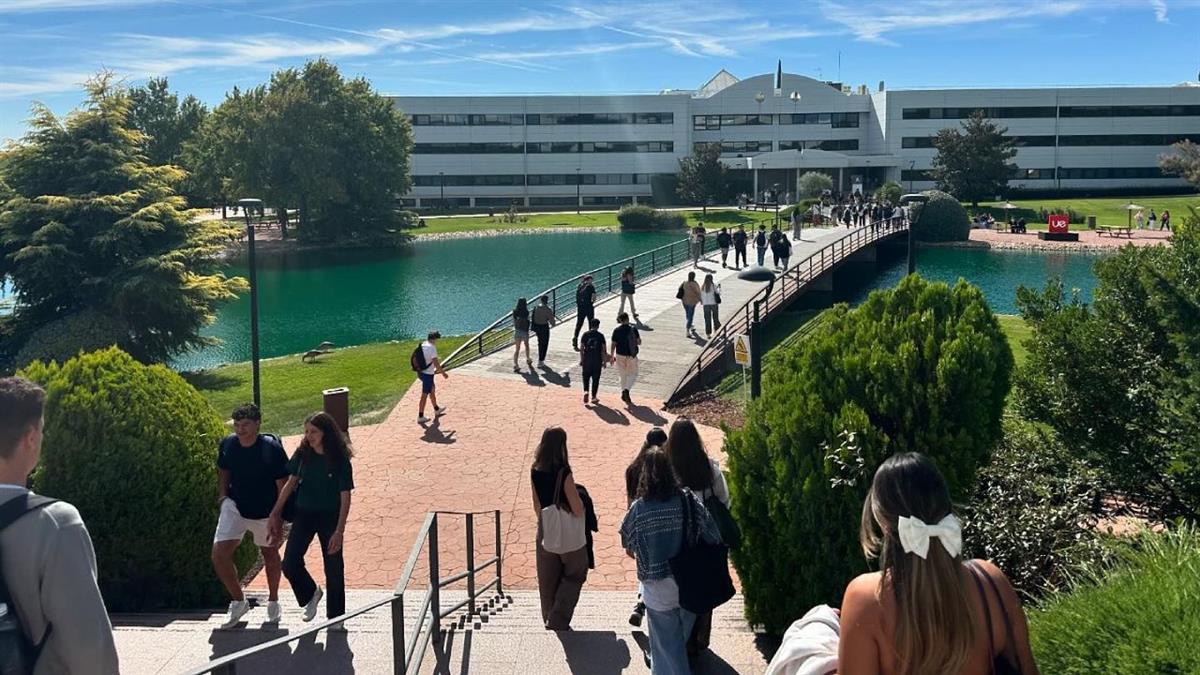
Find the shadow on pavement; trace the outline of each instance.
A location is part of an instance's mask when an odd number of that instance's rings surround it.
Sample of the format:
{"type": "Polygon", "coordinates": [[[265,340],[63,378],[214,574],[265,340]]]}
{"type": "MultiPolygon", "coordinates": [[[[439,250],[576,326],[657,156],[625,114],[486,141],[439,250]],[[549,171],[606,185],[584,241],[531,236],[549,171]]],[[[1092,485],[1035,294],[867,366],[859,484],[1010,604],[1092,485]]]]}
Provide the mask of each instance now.
{"type": "Polygon", "coordinates": [[[603,674],[620,674],[631,664],[631,657],[628,646],[611,631],[557,631],[555,634],[562,646],[569,667],[572,673],[603,674]]]}
{"type": "Polygon", "coordinates": [[[662,426],[666,424],[668,420],[658,414],[651,408],[646,406],[634,404],[627,406],[627,410],[632,417],[644,423],[656,426],[662,426]]]}
{"type": "Polygon", "coordinates": [[[542,387],[546,386],[546,382],[538,375],[536,371],[521,371],[520,374],[527,384],[531,386],[542,387]]]}
{"type": "Polygon", "coordinates": [[[433,421],[424,426],[424,433],[421,438],[422,442],[438,444],[452,444],[458,441],[454,438],[455,430],[443,431],[441,428],[440,418],[435,418],[433,421]]]}
{"type": "Polygon", "coordinates": [[[630,424],[628,418],[619,411],[602,404],[594,404],[591,408],[601,420],[609,424],[614,424],[626,426],[630,424]]]}
{"type": "Polygon", "coordinates": [[[564,372],[560,374],[547,365],[543,370],[543,377],[548,383],[569,388],[571,385],[571,379],[569,373],[564,372]]]}
{"type": "MultiPolygon", "coordinates": [[[[316,635],[307,635],[294,644],[294,652],[286,645],[278,646],[238,662],[238,672],[294,675],[329,673],[343,673],[349,675],[354,673],[353,654],[349,647],[347,632],[321,632],[321,643],[316,635]]],[[[213,630],[209,642],[212,646],[211,660],[285,635],[285,630],[213,630]]]]}

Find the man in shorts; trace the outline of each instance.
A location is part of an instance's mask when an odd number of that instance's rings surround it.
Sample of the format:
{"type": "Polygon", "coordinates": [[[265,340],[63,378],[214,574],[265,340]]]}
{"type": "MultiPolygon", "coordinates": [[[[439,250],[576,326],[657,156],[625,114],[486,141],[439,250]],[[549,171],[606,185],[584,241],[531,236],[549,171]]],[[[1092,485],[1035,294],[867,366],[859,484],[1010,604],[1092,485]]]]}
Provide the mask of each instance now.
{"type": "Polygon", "coordinates": [[[444,378],[448,378],[448,374],[441,365],[436,348],[436,343],[441,337],[439,331],[431,331],[427,336],[427,340],[420,345],[425,366],[423,370],[418,371],[418,376],[421,382],[422,390],[419,406],[418,424],[425,424],[431,421],[425,414],[427,400],[433,404],[435,416],[440,417],[446,412],[446,408],[438,405],[435,390],[435,375],[440,373],[444,378]]]}
{"type": "Polygon", "coordinates": [[[278,438],[272,435],[260,433],[261,413],[256,405],[247,403],[233,410],[234,432],[220,443],[217,461],[219,517],[212,550],[212,561],[215,572],[231,597],[225,628],[235,627],[250,608],[242,590],[234,560],[234,553],[248,531],[262,554],[268,585],[267,623],[279,623],[281,612],[277,597],[281,575],[281,560],[277,543],[269,545],[268,518],[288,475],[286,468],[287,456],[278,438]]]}

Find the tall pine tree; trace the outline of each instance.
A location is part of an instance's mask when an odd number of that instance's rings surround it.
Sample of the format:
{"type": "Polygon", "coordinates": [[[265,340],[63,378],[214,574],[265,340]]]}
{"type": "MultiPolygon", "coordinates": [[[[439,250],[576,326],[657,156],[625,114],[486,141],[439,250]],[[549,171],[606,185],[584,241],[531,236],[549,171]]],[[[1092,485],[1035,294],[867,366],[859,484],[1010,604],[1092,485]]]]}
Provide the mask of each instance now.
{"type": "Polygon", "coordinates": [[[933,143],[938,152],[932,163],[932,172],[939,188],[960,200],[977,206],[979,201],[1004,193],[1009,179],[1017,167],[1010,163],[1016,153],[1015,140],[1005,135],[1008,129],[999,127],[985,117],[982,111],[977,110],[962,125],[962,130],[951,128],[942,129],[935,135],[933,143]]]}
{"type": "Polygon", "coordinates": [[[704,214],[708,204],[722,200],[727,196],[729,189],[729,182],[726,168],[720,161],[721,148],[719,143],[702,143],[695,148],[692,155],[679,160],[676,191],[679,196],[688,201],[700,204],[704,214]]]}
{"type": "Polygon", "coordinates": [[[151,165],[144,154],[146,136],[131,126],[129,93],[114,83],[111,74],[103,73],[86,84],[87,100],[83,107],[61,120],[43,105],[35,107],[28,134],[10,149],[4,160],[4,180],[12,194],[0,208],[0,276],[8,274],[17,293],[16,327],[27,343],[60,345],[59,358],[115,343],[144,361],[159,361],[191,348],[211,343],[199,331],[213,319],[215,308],[245,287],[244,280],[224,276],[217,256],[229,232],[218,221],[198,221],[175,190],[185,173],[173,165],[151,165]],[[80,330],[80,316],[104,318],[105,330],[80,330]]]}

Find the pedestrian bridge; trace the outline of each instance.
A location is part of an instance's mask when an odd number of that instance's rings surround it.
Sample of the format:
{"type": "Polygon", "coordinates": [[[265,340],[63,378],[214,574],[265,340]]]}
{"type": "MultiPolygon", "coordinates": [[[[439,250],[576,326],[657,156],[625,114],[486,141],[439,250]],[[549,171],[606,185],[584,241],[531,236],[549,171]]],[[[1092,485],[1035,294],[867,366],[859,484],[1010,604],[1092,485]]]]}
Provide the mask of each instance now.
{"type": "MultiPolygon", "coordinates": [[[[734,267],[722,268],[714,236],[706,237],[704,256],[696,270],[698,282],[709,272],[721,287],[720,328],[706,338],[702,312],[697,308],[694,325],[700,337],[686,336],[684,309],[674,295],[693,269],[686,239],[578,275],[542,292],[529,294],[531,309],[540,295],[548,295],[558,323],[551,331],[545,369],[536,367],[537,337],[531,334],[530,343],[536,365],[527,367],[522,353],[519,375],[513,371],[513,322],[510,314],[502,317],[478,333],[445,359],[445,366],[477,376],[507,379],[522,378],[534,386],[555,385],[569,387],[581,383],[579,357],[572,344],[576,315],[573,291],[584,275],[591,274],[598,294],[595,315],[601,322],[600,330],[608,337],[617,324],[621,270],[634,266],[638,283],[635,298],[643,343],[639,355],[639,376],[633,392],[670,403],[703,387],[711,377],[722,375],[732,363],[732,343],[735,335],[746,332],[754,317],[754,304],[759,304],[760,318],[765,321],[805,294],[832,294],[833,269],[853,260],[873,261],[875,245],[907,233],[907,225],[885,222],[858,228],[805,228],[801,241],[794,241],[790,265],[769,288],[766,283],[740,280],[734,267]]],[[[601,378],[601,393],[619,393],[615,368],[607,368],[601,378]]],[[[753,262],[755,250],[748,252],[753,262]]]]}

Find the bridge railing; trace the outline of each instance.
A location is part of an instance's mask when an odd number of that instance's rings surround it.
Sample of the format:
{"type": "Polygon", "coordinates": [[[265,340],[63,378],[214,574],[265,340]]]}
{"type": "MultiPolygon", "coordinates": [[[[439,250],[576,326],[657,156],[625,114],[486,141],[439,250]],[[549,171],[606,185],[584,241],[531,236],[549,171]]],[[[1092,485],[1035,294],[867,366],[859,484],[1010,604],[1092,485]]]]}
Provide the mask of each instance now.
{"type": "Polygon", "coordinates": [[[442,635],[441,620],[466,608],[471,617],[503,597],[501,531],[500,510],[470,512],[432,511],[427,514],[393,593],[384,598],[298,631],[213,660],[187,671],[183,675],[235,675],[240,671],[250,673],[261,672],[263,664],[245,662],[278,647],[283,647],[348,620],[374,611],[390,604],[393,675],[402,675],[418,671],[430,643],[440,644],[442,635]],[[439,523],[444,517],[465,516],[466,569],[446,577],[441,576],[439,537],[439,523]],[[407,635],[405,619],[407,590],[423,551],[427,553],[429,584],[419,602],[413,634],[407,635]],[[475,538],[475,516],[491,516],[494,520],[494,555],[486,560],[476,561],[475,538]],[[441,598],[442,589],[465,579],[467,588],[466,598],[452,606],[444,607],[441,598]],[[483,586],[479,585],[478,574],[494,566],[495,576],[483,586]],[[494,589],[494,597],[484,602],[483,596],[494,589]]]}
{"type": "MultiPolygon", "coordinates": [[[[682,239],[672,243],[619,260],[577,275],[541,292],[526,296],[531,314],[543,295],[548,296],[557,323],[576,315],[575,292],[583,276],[592,275],[598,300],[619,293],[621,287],[620,280],[623,270],[628,267],[634,267],[635,281],[639,286],[663,275],[690,260],[690,239],[682,239]]],[[[511,310],[458,347],[442,363],[448,369],[460,366],[509,346],[513,344],[515,328],[511,310]]],[[[717,249],[715,233],[711,232],[704,238],[704,254],[710,253],[717,249]]]]}
{"type": "Polygon", "coordinates": [[[908,224],[895,224],[889,219],[855,229],[847,236],[828,244],[778,275],[773,285],[765,285],[731,316],[725,317],[725,322],[713,335],[680,379],[668,399],[667,404],[674,404],[701,385],[705,371],[732,351],[734,336],[747,332],[754,319],[754,306],[760,302],[760,320],[764,320],[787,304],[811,282],[867,245],[908,229],[908,224]]]}

